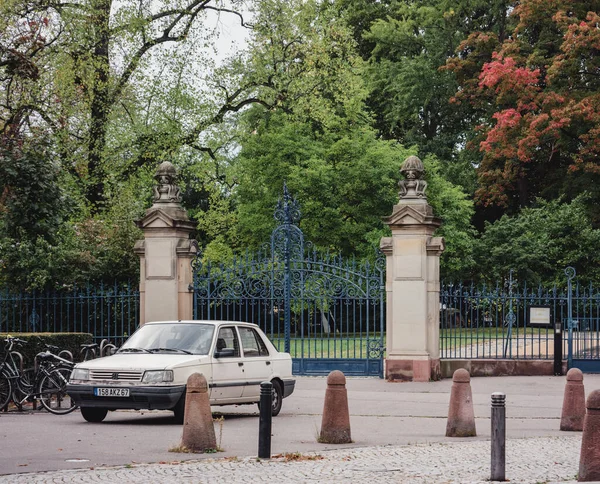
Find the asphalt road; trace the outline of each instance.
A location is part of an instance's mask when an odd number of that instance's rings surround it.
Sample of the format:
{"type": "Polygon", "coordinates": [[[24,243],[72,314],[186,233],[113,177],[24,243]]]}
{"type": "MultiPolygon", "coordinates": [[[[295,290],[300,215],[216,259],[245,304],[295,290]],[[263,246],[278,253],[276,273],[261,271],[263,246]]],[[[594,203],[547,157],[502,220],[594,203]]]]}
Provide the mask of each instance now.
{"type": "MultiPolygon", "coordinates": [[[[353,443],[339,446],[317,443],[327,379],[319,377],[299,377],[295,393],[284,401],[281,414],[273,419],[272,454],[316,451],[384,445],[399,445],[423,442],[448,442],[490,440],[490,397],[492,392],[501,391],[507,394],[507,438],[512,439],[566,435],[559,428],[565,377],[505,377],[475,378],[471,381],[478,437],[466,439],[449,439],[444,436],[452,380],[424,383],[389,383],[380,379],[348,378],[347,385],[353,443]]],[[[217,441],[223,451],[215,455],[178,453],[169,451],[180,444],[182,427],[174,422],[171,412],[153,411],[111,411],[104,422],[98,424],[86,423],[77,411],[65,416],[50,415],[46,411],[0,413],[0,474],[9,474],[158,462],[170,462],[219,457],[240,457],[256,456],[258,448],[258,409],[254,406],[212,407],[216,417],[223,416],[222,421],[215,421],[217,441]]],[[[586,394],[600,387],[600,375],[585,375],[586,394]]]]}

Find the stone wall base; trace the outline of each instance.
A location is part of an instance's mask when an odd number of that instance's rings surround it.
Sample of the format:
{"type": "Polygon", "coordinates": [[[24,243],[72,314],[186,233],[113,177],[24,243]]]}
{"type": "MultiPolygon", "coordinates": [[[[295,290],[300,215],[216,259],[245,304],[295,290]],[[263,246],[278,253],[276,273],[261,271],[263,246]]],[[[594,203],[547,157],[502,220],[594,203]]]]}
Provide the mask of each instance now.
{"type": "MultiPolygon", "coordinates": [[[[441,374],[442,378],[452,378],[454,371],[461,368],[465,369],[470,372],[471,377],[482,376],[550,376],[554,375],[554,364],[553,360],[523,360],[501,359],[450,359],[448,360],[441,360],[441,374]]],[[[567,373],[567,360],[563,361],[563,374],[567,373]]]]}
{"type": "Polygon", "coordinates": [[[408,359],[386,359],[385,364],[385,376],[386,380],[391,382],[398,381],[409,381],[424,382],[438,380],[442,378],[441,368],[439,359],[420,359],[416,360],[408,359]]]}

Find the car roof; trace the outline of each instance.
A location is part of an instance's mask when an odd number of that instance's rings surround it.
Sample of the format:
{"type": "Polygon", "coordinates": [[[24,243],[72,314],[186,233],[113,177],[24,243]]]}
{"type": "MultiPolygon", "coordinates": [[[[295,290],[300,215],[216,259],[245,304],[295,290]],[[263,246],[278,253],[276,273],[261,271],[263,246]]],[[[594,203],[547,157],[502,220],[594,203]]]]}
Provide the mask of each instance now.
{"type": "Polygon", "coordinates": [[[176,323],[181,323],[204,324],[208,324],[216,326],[225,325],[241,325],[245,326],[258,327],[258,325],[252,323],[237,321],[210,320],[209,320],[167,320],[163,321],[151,321],[144,324],[153,324],[176,323]]]}

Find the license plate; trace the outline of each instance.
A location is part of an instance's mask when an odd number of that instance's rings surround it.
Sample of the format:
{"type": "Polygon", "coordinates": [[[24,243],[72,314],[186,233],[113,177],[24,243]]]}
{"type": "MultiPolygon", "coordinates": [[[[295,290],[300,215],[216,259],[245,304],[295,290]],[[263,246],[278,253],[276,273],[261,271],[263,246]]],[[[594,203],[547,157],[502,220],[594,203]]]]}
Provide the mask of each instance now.
{"type": "Polygon", "coordinates": [[[130,393],[128,388],[94,388],[94,392],[95,396],[102,397],[129,397],[130,393]]]}

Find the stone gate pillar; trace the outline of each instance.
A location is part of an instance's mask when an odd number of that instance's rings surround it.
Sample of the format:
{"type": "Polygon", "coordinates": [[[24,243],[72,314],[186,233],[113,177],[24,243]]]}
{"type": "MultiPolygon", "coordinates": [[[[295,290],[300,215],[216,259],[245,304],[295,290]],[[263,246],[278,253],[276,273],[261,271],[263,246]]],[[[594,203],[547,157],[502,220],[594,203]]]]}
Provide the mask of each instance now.
{"type": "Polygon", "coordinates": [[[175,167],[169,162],[163,162],[158,168],[155,178],[157,183],[153,190],[153,206],[146,210],[146,215],[135,223],[144,231],[144,239],[136,242],[134,250],[140,257],[140,325],[150,321],[192,319],[193,315],[193,295],[188,288],[193,281],[191,262],[197,251],[197,243],[189,237],[195,228],[195,222],[189,220],[187,213],[182,207],[180,189],[175,183],[176,173],[175,167]]]}
{"type": "Polygon", "coordinates": [[[425,381],[440,379],[439,336],[439,258],[444,249],[444,240],[440,237],[433,237],[433,233],[441,224],[441,220],[435,217],[425,195],[427,183],[423,178],[424,168],[420,159],[411,155],[404,162],[400,171],[406,178],[399,182],[400,191],[398,204],[394,206],[392,215],[383,220],[392,230],[392,237],[382,238],[380,246],[386,257],[386,291],[387,295],[386,338],[387,357],[385,363],[386,380],[425,381]]]}

